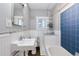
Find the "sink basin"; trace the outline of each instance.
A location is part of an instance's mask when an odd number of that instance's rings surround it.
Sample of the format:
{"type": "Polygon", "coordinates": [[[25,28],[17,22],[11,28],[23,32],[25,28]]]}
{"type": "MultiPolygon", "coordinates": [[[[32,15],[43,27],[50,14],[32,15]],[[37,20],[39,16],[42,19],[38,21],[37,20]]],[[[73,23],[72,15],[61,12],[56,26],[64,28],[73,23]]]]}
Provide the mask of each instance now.
{"type": "Polygon", "coordinates": [[[33,46],[35,44],[36,40],[35,38],[31,39],[24,39],[20,41],[18,40],[11,43],[14,44],[18,46],[33,46]]]}

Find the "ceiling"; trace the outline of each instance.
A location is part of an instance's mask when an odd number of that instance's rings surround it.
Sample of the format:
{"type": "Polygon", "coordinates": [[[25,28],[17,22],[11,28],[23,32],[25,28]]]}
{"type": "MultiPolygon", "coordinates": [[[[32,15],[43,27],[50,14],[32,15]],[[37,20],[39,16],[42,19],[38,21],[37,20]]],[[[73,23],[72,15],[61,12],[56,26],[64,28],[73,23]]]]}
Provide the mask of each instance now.
{"type": "Polygon", "coordinates": [[[55,3],[28,3],[29,8],[32,10],[49,10],[53,9],[53,7],[57,4],[55,3]]]}

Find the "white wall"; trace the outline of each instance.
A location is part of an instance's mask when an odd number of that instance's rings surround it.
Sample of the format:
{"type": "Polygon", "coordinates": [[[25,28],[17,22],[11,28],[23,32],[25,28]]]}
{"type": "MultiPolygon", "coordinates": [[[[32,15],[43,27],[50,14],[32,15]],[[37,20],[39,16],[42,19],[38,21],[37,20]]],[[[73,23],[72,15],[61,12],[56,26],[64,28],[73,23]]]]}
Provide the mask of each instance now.
{"type": "Polygon", "coordinates": [[[0,33],[4,32],[8,32],[9,30],[10,29],[6,28],[6,19],[12,19],[12,9],[11,11],[12,7],[12,4],[10,3],[0,3],[0,33]]]}
{"type": "Polygon", "coordinates": [[[9,56],[10,54],[10,45],[11,41],[10,43],[11,39],[11,38],[10,34],[6,34],[4,35],[0,35],[0,56],[9,56]]]}

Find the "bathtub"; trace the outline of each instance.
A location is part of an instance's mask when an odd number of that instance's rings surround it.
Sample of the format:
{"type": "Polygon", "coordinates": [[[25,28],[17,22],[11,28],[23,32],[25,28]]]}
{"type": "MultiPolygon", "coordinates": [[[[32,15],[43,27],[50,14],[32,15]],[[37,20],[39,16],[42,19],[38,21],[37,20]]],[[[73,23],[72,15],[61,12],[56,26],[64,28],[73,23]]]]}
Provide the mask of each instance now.
{"type": "Polygon", "coordinates": [[[54,34],[56,35],[46,35],[44,40],[44,44],[45,52],[46,56],[72,56],[72,54],[71,54],[61,46],[60,41],[60,39],[58,38],[60,38],[58,34],[54,34]]]}
{"type": "Polygon", "coordinates": [[[60,46],[53,46],[55,47],[51,47],[46,49],[48,57],[49,56],[72,56],[72,54],[71,54],[66,50],[62,47],[60,46]]]}

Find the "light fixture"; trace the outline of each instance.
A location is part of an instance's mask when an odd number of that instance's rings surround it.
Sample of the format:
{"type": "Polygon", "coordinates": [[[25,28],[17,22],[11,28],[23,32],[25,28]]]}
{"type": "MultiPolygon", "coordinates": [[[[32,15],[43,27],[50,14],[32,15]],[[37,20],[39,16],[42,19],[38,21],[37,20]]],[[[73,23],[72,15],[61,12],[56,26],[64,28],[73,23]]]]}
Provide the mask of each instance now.
{"type": "Polygon", "coordinates": [[[26,2],[25,4],[24,2],[24,6],[27,6],[26,2]]]}

